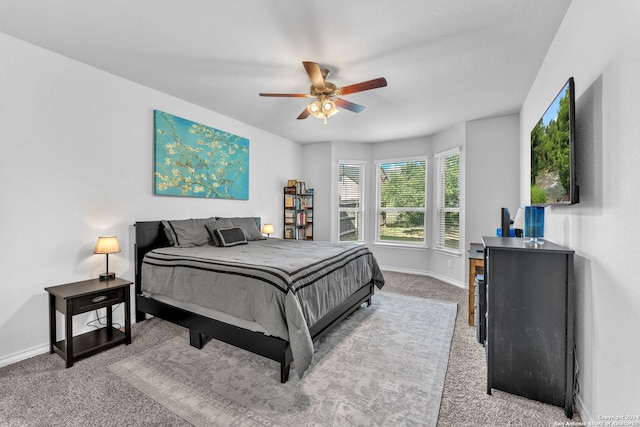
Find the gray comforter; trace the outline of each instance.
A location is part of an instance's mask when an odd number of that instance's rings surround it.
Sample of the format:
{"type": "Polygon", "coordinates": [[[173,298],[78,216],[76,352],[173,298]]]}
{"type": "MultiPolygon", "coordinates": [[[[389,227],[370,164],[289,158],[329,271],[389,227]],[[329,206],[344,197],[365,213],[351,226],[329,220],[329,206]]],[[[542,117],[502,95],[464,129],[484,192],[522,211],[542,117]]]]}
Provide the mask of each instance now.
{"type": "Polygon", "coordinates": [[[258,323],[271,335],[288,340],[291,346],[296,372],[301,377],[310,364],[313,354],[313,345],[308,328],[365,284],[372,281],[379,289],[384,285],[384,279],[376,261],[369,249],[362,245],[354,244],[268,239],[232,247],[201,246],[186,248],[159,248],[146,254],[142,266],[142,291],[220,311],[244,320],[258,323]]]}

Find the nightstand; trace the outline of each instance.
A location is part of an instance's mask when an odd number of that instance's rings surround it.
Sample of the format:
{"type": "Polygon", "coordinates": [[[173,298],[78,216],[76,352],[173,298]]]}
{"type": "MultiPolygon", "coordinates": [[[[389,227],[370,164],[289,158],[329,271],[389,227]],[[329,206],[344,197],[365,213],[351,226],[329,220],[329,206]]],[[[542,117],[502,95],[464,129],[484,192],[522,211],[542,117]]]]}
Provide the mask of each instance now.
{"type": "Polygon", "coordinates": [[[130,286],[133,282],[118,278],[106,281],[97,279],[88,280],[44,288],[49,294],[50,354],[57,353],[65,360],[67,368],[71,367],[76,359],[90,355],[122,343],[131,344],[130,286]],[[73,336],[72,318],[75,315],[95,310],[107,307],[107,317],[106,326],[77,336],[73,336]],[[125,326],[123,331],[113,328],[112,315],[112,305],[124,303],[125,326]],[[65,339],[57,342],[56,323],[56,310],[65,315],[65,339]]]}

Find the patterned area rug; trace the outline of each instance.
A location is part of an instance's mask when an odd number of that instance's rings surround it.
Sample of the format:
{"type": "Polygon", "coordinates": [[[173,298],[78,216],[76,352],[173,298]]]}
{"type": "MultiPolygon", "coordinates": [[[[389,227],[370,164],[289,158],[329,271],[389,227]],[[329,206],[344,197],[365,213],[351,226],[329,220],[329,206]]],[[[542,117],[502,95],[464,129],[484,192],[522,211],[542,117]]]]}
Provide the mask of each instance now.
{"type": "Polygon", "coordinates": [[[436,426],[456,315],[456,304],[377,291],[371,307],[364,306],[343,322],[322,340],[309,370],[299,379],[292,368],[289,381],[283,385],[279,380],[279,364],[216,340],[209,341],[201,351],[189,346],[187,337],[173,339],[110,366],[110,370],[159,403],[196,426],[378,426],[401,425],[436,426]]]}

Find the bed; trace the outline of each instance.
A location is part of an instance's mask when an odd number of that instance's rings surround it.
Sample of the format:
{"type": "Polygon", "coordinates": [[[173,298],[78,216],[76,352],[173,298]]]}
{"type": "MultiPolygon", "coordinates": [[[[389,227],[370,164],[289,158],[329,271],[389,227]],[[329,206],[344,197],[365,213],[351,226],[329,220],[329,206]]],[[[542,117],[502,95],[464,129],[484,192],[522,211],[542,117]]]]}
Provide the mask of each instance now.
{"type": "Polygon", "coordinates": [[[210,232],[208,243],[175,247],[176,237],[167,232],[168,221],[144,221],[135,223],[135,277],[136,323],[145,320],[148,313],[189,329],[189,340],[192,347],[201,348],[207,338],[218,339],[280,363],[280,382],[287,382],[292,363],[300,378],[311,363],[314,343],[363,304],[370,305],[375,287],[382,288],[385,280],[371,252],[364,245],[265,239],[257,229],[247,231],[247,227],[241,228],[248,242],[221,247],[218,240],[224,240],[223,233],[210,232]]]}

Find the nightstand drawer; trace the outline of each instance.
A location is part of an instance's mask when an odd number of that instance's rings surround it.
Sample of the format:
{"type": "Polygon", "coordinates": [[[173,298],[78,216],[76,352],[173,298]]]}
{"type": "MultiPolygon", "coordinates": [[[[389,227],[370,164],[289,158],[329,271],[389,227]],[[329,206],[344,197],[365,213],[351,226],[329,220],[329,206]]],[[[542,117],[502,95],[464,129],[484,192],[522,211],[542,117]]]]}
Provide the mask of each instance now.
{"type": "Polygon", "coordinates": [[[104,292],[94,293],[76,298],[73,299],[72,306],[73,314],[77,314],[102,308],[114,304],[125,302],[125,291],[129,289],[121,288],[119,289],[105,290],[104,292]]]}

